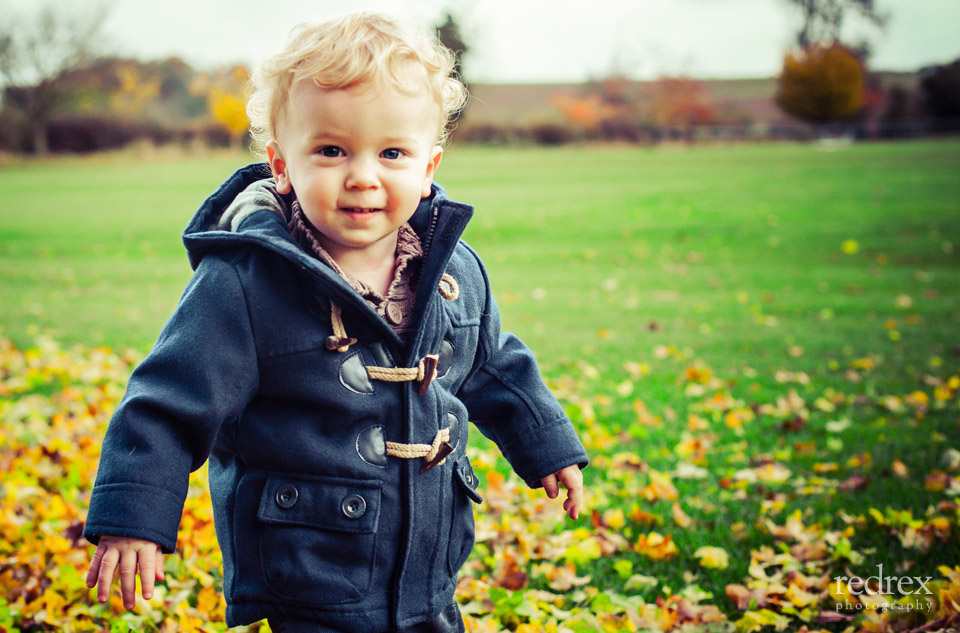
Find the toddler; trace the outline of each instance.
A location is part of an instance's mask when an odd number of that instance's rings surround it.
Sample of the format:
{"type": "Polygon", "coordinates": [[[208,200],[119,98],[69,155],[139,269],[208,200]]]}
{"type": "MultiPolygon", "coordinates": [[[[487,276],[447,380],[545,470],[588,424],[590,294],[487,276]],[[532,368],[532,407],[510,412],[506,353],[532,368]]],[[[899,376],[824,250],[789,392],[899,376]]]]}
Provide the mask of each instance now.
{"type": "Polygon", "coordinates": [[[162,554],[173,552],[190,473],[207,460],[217,535],[222,554],[227,625],[238,626],[266,618],[275,632],[464,631],[454,595],[457,573],[472,549],[478,481],[466,456],[469,420],[497,444],[520,478],[556,499],[560,483],[568,490],[563,506],[572,519],[579,515],[587,456],[570,423],[540,377],[533,355],[515,336],[500,332],[499,316],[481,260],[460,238],[473,208],[452,200],[433,182],[450,118],[463,105],[466,90],[452,72],[454,56],[439,44],[379,15],[361,13],[296,30],[284,50],[257,69],[249,110],[255,137],[265,149],[267,162],[240,169],[205,201],[183,234],[194,275],[150,354],[131,376],[126,393],[107,430],[84,533],[97,546],[86,581],[105,602],[117,571],[125,607],[133,608],[137,569],[146,600],[163,577],[162,554]]]}

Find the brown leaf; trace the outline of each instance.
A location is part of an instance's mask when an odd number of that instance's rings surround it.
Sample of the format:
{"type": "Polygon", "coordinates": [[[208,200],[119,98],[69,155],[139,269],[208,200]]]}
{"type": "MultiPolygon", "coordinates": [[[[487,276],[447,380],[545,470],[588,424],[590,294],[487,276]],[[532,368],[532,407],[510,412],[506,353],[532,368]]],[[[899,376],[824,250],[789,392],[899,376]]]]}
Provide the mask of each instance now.
{"type": "Polygon", "coordinates": [[[82,535],[85,523],[79,520],[68,527],[64,532],[65,537],[72,541],[72,545],[75,546],[82,540],[82,535]]]}
{"type": "Polygon", "coordinates": [[[517,590],[524,589],[529,583],[529,577],[526,571],[520,569],[515,557],[509,552],[505,552],[499,572],[494,580],[496,585],[509,590],[517,590]]]}
{"type": "Polygon", "coordinates": [[[841,491],[849,491],[860,490],[866,487],[870,481],[869,477],[856,473],[837,485],[837,489],[841,491]]]}
{"type": "Polygon", "coordinates": [[[550,588],[556,591],[567,591],[574,587],[577,587],[589,584],[592,579],[591,576],[578,577],[573,563],[567,563],[566,565],[555,567],[551,565],[545,574],[550,588]]]}
{"type": "Polygon", "coordinates": [[[816,541],[808,543],[800,543],[795,545],[790,548],[791,555],[802,562],[824,560],[829,557],[829,550],[827,544],[822,541],[816,541]]]}
{"type": "Polygon", "coordinates": [[[726,587],[726,595],[740,610],[744,610],[764,607],[768,605],[769,601],[765,593],[762,589],[748,589],[746,586],[738,584],[728,584],[726,587]]]}
{"type": "Polygon", "coordinates": [[[853,619],[853,615],[845,614],[834,611],[825,610],[820,612],[816,619],[817,623],[832,623],[849,621],[853,619]]]}
{"type": "Polygon", "coordinates": [[[801,430],[806,426],[807,420],[800,416],[796,416],[782,423],[781,428],[783,431],[790,432],[797,432],[801,430]]]}
{"type": "Polygon", "coordinates": [[[595,530],[596,529],[606,526],[598,510],[593,509],[591,513],[591,522],[595,530]]]}
{"type": "Polygon", "coordinates": [[[951,478],[948,474],[941,470],[935,468],[925,479],[924,486],[927,490],[936,492],[944,490],[951,484],[951,478]]]}

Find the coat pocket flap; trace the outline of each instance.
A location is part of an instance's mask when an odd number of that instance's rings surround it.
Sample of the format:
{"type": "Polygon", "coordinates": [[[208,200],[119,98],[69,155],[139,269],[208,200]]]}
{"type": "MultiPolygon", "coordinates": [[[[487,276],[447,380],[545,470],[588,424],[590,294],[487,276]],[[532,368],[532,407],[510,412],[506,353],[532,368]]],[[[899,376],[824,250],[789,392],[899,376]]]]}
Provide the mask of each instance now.
{"type": "Polygon", "coordinates": [[[278,525],[291,525],[350,533],[375,533],[378,525],[382,482],[378,480],[358,480],[328,477],[271,473],[264,487],[258,512],[258,519],[264,523],[278,525]]]}
{"type": "Polygon", "coordinates": [[[471,501],[478,504],[482,503],[482,498],[476,491],[479,481],[472,468],[469,462],[465,458],[456,464],[453,477],[457,480],[465,493],[471,501]]]}

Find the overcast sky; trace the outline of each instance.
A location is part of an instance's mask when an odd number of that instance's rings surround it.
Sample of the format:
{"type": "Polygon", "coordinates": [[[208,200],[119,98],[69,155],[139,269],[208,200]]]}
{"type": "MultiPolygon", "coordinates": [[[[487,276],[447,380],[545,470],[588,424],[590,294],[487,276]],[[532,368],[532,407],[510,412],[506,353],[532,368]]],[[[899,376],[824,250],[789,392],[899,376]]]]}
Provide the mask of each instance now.
{"type": "MultiPolygon", "coordinates": [[[[113,0],[104,29],[105,44],[116,53],[148,59],[176,55],[203,69],[238,61],[251,64],[281,48],[291,27],[303,21],[315,22],[356,9],[370,9],[389,13],[427,26],[441,22],[445,6],[455,7],[471,50],[464,63],[466,79],[476,82],[536,82],[579,81],[620,71],[640,80],[666,74],[686,74],[702,78],[759,77],[777,75],[784,51],[791,45],[800,17],[785,0],[453,0],[445,2],[433,0],[113,0]]],[[[850,17],[846,35],[853,39],[867,35],[875,48],[870,67],[879,70],[914,70],[926,65],[944,63],[960,58],[960,0],[876,0],[881,9],[891,16],[885,31],[880,32],[850,17]]],[[[92,6],[101,0],[76,0],[65,7],[92,6]]]]}

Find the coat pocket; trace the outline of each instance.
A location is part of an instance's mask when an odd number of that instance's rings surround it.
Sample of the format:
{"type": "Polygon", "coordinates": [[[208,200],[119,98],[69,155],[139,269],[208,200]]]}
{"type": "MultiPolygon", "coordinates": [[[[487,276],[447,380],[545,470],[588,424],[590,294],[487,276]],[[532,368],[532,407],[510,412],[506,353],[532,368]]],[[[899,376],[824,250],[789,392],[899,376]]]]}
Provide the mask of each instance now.
{"type": "Polygon", "coordinates": [[[483,500],[476,491],[479,481],[465,455],[455,465],[452,476],[453,484],[451,526],[447,564],[449,573],[454,576],[465,562],[473,548],[475,533],[473,510],[471,502],[480,504],[483,500]]]}
{"type": "Polygon", "coordinates": [[[370,585],[375,552],[382,483],[378,480],[360,480],[279,473],[271,473],[265,483],[257,516],[260,523],[260,558],[265,582],[274,593],[287,599],[313,605],[346,603],[360,601],[370,585]]]}

